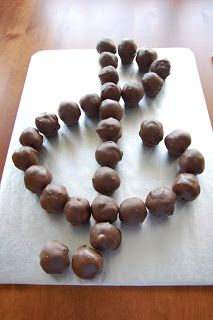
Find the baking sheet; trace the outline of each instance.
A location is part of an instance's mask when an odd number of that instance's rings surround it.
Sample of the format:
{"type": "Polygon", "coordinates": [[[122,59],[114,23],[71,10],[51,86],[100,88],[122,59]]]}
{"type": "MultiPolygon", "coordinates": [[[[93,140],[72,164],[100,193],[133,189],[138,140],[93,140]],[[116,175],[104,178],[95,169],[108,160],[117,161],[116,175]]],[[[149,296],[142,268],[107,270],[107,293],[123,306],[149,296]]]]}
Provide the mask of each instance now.
{"type": "MultiPolygon", "coordinates": [[[[79,228],[71,226],[62,215],[49,215],[41,208],[37,197],[24,188],[23,173],[14,167],[11,160],[11,154],[19,145],[18,137],[24,128],[34,125],[34,119],[41,111],[57,112],[58,104],[63,100],[71,100],[78,101],[83,94],[100,91],[98,76],[98,54],[93,50],[79,50],[45,51],[37,53],[32,57],[10,145],[1,185],[0,206],[0,283],[53,284],[136,285],[190,285],[201,284],[205,285],[213,283],[213,216],[212,212],[213,202],[213,172],[212,131],[193,54],[189,49],[171,48],[169,49],[157,49],[159,57],[166,57],[171,61],[172,71],[159,95],[154,100],[143,98],[138,108],[125,109],[125,115],[122,121],[123,135],[119,142],[124,154],[123,159],[117,167],[122,183],[114,198],[120,202],[128,197],[137,196],[145,200],[148,191],[161,186],[170,186],[177,173],[177,161],[169,158],[163,142],[153,149],[144,148],[138,134],[141,121],[150,117],[161,120],[164,126],[165,135],[175,129],[186,129],[192,134],[192,146],[198,149],[204,154],[206,161],[206,170],[199,178],[202,190],[198,200],[184,205],[177,204],[174,215],[166,219],[148,216],[142,226],[136,227],[122,226],[118,220],[116,224],[122,229],[123,241],[121,247],[112,253],[104,253],[104,271],[97,277],[91,281],[78,279],[69,268],[62,276],[52,276],[44,273],[39,265],[39,253],[43,245],[50,239],[58,239],[70,247],[70,257],[80,244],[89,244],[89,226],[79,228]]],[[[101,142],[95,132],[97,121],[88,119],[82,114],[78,128],[68,129],[62,122],[58,138],[45,140],[40,162],[53,172],[53,182],[65,185],[70,195],[86,197],[91,203],[96,194],[91,181],[93,174],[98,167],[94,155],[97,146],[101,142]]],[[[119,65],[120,81],[121,86],[128,80],[138,76],[136,65],[122,69],[119,65]]],[[[91,218],[91,225],[95,222],[91,218]]]]}

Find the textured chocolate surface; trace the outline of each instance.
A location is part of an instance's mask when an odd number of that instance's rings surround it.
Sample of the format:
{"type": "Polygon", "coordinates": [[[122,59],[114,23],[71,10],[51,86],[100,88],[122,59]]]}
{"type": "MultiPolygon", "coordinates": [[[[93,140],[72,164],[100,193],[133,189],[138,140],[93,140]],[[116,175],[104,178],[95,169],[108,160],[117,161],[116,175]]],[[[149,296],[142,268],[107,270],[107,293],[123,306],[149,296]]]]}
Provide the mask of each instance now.
{"type": "Polygon", "coordinates": [[[101,84],[103,84],[108,82],[112,82],[116,84],[117,84],[119,80],[119,76],[117,70],[112,66],[107,66],[101,69],[100,70],[98,74],[99,80],[100,78],[101,84]]]}
{"type": "Polygon", "coordinates": [[[116,53],[116,51],[117,51],[115,42],[111,39],[107,38],[104,38],[99,41],[98,42],[96,46],[97,51],[101,54],[103,52],[107,52],[116,53]]]}
{"type": "Polygon", "coordinates": [[[195,149],[188,149],[190,150],[186,150],[182,155],[179,161],[179,165],[181,172],[183,172],[195,174],[200,174],[204,171],[205,167],[205,160],[201,152],[195,149]]]}
{"type": "Polygon", "coordinates": [[[155,98],[161,89],[164,83],[163,79],[160,76],[153,72],[147,72],[149,73],[145,73],[142,79],[142,83],[144,90],[146,96],[150,98],[155,98]]]}
{"type": "Polygon", "coordinates": [[[66,188],[60,185],[48,184],[45,188],[41,194],[40,199],[40,201],[41,207],[49,213],[63,213],[63,210],[65,205],[69,198],[66,188]]]}
{"type": "Polygon", "coordinates": [[[112,194],[115,190],[119,188],[120,184],[120,178],[116,171],[108,167],[100,167],[95,173],[92,179],[93,186],[96,191],[102,194],[108,195],[112,194]]]}
{"type": "Polygon", "coordinates": [[[91,214],[91,210],[90,206],[89,201],[83,198],[77,197],[71,197],[67,203],[65,204],[64,211],[67,221],[69,221],[72,225],[79,226],[88,223],[90,219],[91,214]]]}
{"type": "Polygon", "coordinates": [[[43,112],[45,113],[42,113],[38,116],[35,118],[35,122],[37,129],[47,137],[53,137],[53,136],[57,135],[58,131],[60,128],[60,126],[58,122],[58,118],[55,114],[51,113],[43,112]]]}
{"type": "Polygon", "coordinates": [[[101,100],[110,99],[118,101],[120,100],[121,92],[121,88],[119,86],[112,82],[106,82],[106,83],[102,85],[101,92],[101,100]]]}
{"type": "Polygon", "coordinates": [[[117,227],[113,225],[108,222],[103,222],[95,224],[91,229],[90,232],[90,242],[92,246],[96,249],[101,250],[113,250],[117,249],[120,245],[121,244],[122,236],[121,232],[117,227]]]}
{"type": "Polygon", "coordinates": [[[156,216],[167,216],[172,215],[175,209],[176,195],[172,190],[166,187],[161,187],[151,191],[148,195],[145,202],[146,206],[152,215],[156,216]]]}
{"type": "Polygon", "coordinates": [[[114,67],[115,68],[117,68],[118,64],[118,59],[116,55],[110,52],[102,52],[99,57],[99,63],[102,68],[110,65],[114,67]]]}
{"type": "Polygon", "coordinates": [[[173,131],[165,137],[164,141],[167,149],[170,155],[176,157],[180,156],[188,147],[191,143],[191,138],[190,134],[186,131],[182,130],[175,130],[173,131]]]}
{"type": "Polygon", "coordinates": [[[36,128],[29,127],[22,131],[19,139],[20,143],[24,146],[29,146],[39,151],[41,146],[43,142],[43,137],[36,128]]]}
{"type": "Polygon", "coordinates": [[[123,64],[128,64],[132,63],[135,57],[137,49],[137,45],[134,40],[125,38],[121,41],[118,46],[118,53],[120,57],[123,64]]]}
{"type": "Polygon", "coordinates": [[[136,60],[139,70],[143,72],[148,72],[151,65],[154,60],[157,59],[157,52],[154,50],[150,48],[141,48],[143,49],[139,49],[136,56],[136,60]]]}
{"type": "Polygon", "coordinates": [[[59,116],[61,119],[68,127],[76,125],[78,123],[81,113],[81,111],[77,103],[72,101],[64,101],[60,103],[58,111],[59,116]]]}
{"type": "Polygon", "coordinates": [[[93,217],[96,221],[97,222],[108,222],[112,223],[116,221],[117,220],[118,210],[119,208],[116,202],[113,198],[103,195],[99,195],[93,200],[91,208],[92,208],[92,213],[93,217]]]}
{"type": "Polygon", "coordinates": [[[101,121],[102,120],[109,118],[112,118],[110,117],[117,119],[119,122],[122,118],[123,114],[123,110],[121,106],[118,101],[116,101],[111,99],[107,99],[101,102],[99,113],[101,121]]]}
{"type": "Polygon", "coordinates": [[[102,166],[107,166],[113,168],[116,166],[119,161],[121,161],[123,154],[123,153],[120,148],[115,142],[111,141],[107,141],[100,144],[96,150],[95,155],[96,161],[102,166]]]}
{"type": "Polygon", "coordinates": [[[108,119],[101,120],[98,124],[96,130],[97,133],[102,140],[103,141],[116,141],[120,138],[122,134],[122,130],[120,122],[116,119],[112,118],[106,118],[108,119]]]}
{"type": "Polygon", "coordinates": [[[143,142],[143,143],[149,147],[153,147],[157,145],[163,138],[164,132],[162,123],[156,120],[147,119],[149,120],[144,120],[141,125],[140,132],[139,130],[139,135],[141,138],[143,142]]]}
{"type": "Polygon", "coordinates": [[[194,200],[199,196],[200,192],[200,187],[199,182],[196,176],[192,174],[188,173],[182,173],[176,177],[173,183],[172,190],[176,193],[178,200],[185,201],[185,202],[194,200]]]}
{"type": "Polygon", "coordinates": [[[164,80],[170,75],[171,66],[169,61],[166,59],[157,59],[159,60],[155,60],[151,65],[150,71],[151,69],[151,71],[156,73],[157,74],[164,80]]]}
{"type": "Polygon", "coordinates": [[[38,164],[39,162],[38,152],[31,147],[27,146],[23,146],[16,150],[12,155],[12,159],[15,166],[19,169],[23,171],[24,171],[31,166],[34,165],[38,164]]]}
{"type": "Polygon", "coordinates": [[[25,187],[29,190],[34,193],[40,194],[47,185],[51,183],[52,179],[52,175],[48,169],[41,165],[32,165],[25,171],[24,178],[25,187]]]}
{"type": "Polygon", "coordinates": [[[99,108],[101,103],[101,99],[97,94],[93,93],[91,94],[87,94],[85,95],[80,99],[79,103],[81,107],[87,116],[90,117],[97,116],[99,113],[99,108]]]}
{"type": "Polygon", "coordinates": [[[147,215],[147,212],[146,207],[144,203],[141,199],[136,197],[132,197],[125,200],[120,204],[119,213],[119,217],[121,221],[122,222],[128,225],[135,225],[139,224],[143,222],[147,215]]]}
{"type": "Polygon", "coordinates": [[[140,83],[134,82],[128,82],[130,83],[126,83],[122,89],[122,90],[121,94],[126,106],[128,106],[132,107],[137,106],[140,101],[143,97],[144,95],[144,91],[143,87],[140,83]]]}

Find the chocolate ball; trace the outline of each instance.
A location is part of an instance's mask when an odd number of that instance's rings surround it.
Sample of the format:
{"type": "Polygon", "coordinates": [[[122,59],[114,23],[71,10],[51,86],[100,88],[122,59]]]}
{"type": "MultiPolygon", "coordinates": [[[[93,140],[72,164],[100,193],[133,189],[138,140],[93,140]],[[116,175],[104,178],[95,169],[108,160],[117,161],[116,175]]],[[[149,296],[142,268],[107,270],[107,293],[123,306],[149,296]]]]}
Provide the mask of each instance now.
{"type": "Polygon", "coordinates": [[[118,59],[116,55],[110,52],[102,52],[99,57],[99,63],[102,68],[110,65],[114,67],[115,68],[117,68],[118,64],[118,59]]]}
{"type": "Polygon", "coordinates": [[[48,184],[44,189],[42,193],[41,192],[40,201],[41,207],[49,213],[63,213],[63,209],[69,198],[66,188],[60,185],[48,184]]]}
{"type": "Polygon", "coordinates": [[[145,73],[142,79],[142,84],[144,88],[145,95],[150,98],[155,98],[161,89],[164,83],[163,79],[155,73],[153,72],[147,72],[149,73],[145,73]]]}
{"type": "Polygon", "coordinates": [[[151,65],[151,66],[150,70],[155,73],[157,74],[164,80],[170,75],[170,71],[171,67],[170,62],[166,59],[157,59],[159,60],[155,60],[151,65]]]}
{"type": "Polygon", "coordinates": [[[101,91],[101,100],[110,99],[118,101],[120,100],[121,92],[121,88],[119,86],[112,82],[107,82],[102,86],[101,91]]]}
{"type": "Polygon", "coordinates": [[[101,250],[113,250],[117,249],[120,245],[121,244],[122,236],[121,232],[117,227],[113,225],[108,222],[103,222],[95,224],[91,229],[90,232],[90,242],[92,246],[96,249],[101,250]]]}
{"type": "Polygon", "coordinates": [[[58,111],[59,116],[64,123],[69,127],[76,125],[78,123],[81,113],[81,111],[77,103],[76,102],[68,101],[64,101],[60,103],[58,111]]]}
{"type": "Polygon", "coordinates": [[[151,191],[148,195],[145,202],[146,206],[152,215],[157,216],[167,216],[172,215],[175,209],[176,195],[172,190],[166,187],[161,187],[151,191]]]}
{"type": "Polygon", "coordinates": [[[108,82],[112,82],[116,84],[117,84],[119,80],[119,76],[117,71],[116,70],[113,66],[107,66],[101,69],[100,70],[98,74],[99,80],[100,78],[101,84],[103,84],[108,82]]]}
{"type": "Polygon", "coordinates": [[[38,152],[31,147],[27,146],[23,146],[18,149],[13,153],[12,158],[14,165],[19,169],[23,171],[24,171],[31,166],[39,163],[39,159],[38,152]]]}
{"type": "Polygon", "coordinates": [[[40,148],[43,142],[43,137],[36,128],[33,128],[29,127],[22,131],[19,139],[20,143],[24,146],[29,146],[36,150],[40,150],[40,148]]]}
{"type": "Polygon", "coordinates": [[[144,203],[141,199],[136,197],[132,197],[123,201],[120,205],[119,212],[119,217],[121,221],[122,222],[128,225],[135,225],[139,224],[143,222],[147,215],[147,211],[144,203]]]}
{"type": "Polygon", "coordinates": [[[102,140],[103,141],[116,141],[121,137],[122,133],[122,129],[119,121],[113,118],[108,118],[99,122],[97,127],[96,130],[97,133],[102,140]]]}
{"type": "Polygon", "coordinates": [[[153,61],[157,59],[157,52],[154,50],[150,48],[141,48],[143,49],[139,49],[136,56],[136,60],[139,70],[144,73],[149,71],[150,65],[151,65],[153,61]]]}
{"type": "Polygon", "coordinates": [[[69,221],[72,225],[79,226],[88,223],[91,215],[91,210],[89,202],[86,199],[77,197],[71,197],[67,203],[65,204],[64,211],[67,221],[69,221]]]}
{"type": "Polygon", "coordinates": [[[124,39],[119,43],[118,48],[118,53],[120,57],[123,64],[128,64],[132,63],[135,57],[137,50],[137,46],[133,39],[124,39]]]}
{"type": "Polygon", "coordinates": [[[40,194],[43,190],[52,180],[52,175],[49,170],[48,170],[44,167],[41,165],[32,165],[25,171],[24,178],[25,187],[29,190],[34,193],[40,194]]]}
{"type": "Polygon", "coordinates": [[[47,137],[51,137],[56,136],[60,127],[59,122],[58,124],[58,119],[56,115],[52,113],[45,113],[47,112],[40,114],[39,116],[35,118],[35,122],[37,129],[47,137]]]}
{"type": "Polygon", "coordinates": [[[123,115],[123,110],[121,106],[118,101],[113,100],[109,99],[103,100],[100,106],[99,112],[100,118],[101,120],[109,118],[114,118],[120,121],[123,115]]]}
{"type": "Polygon", "coordinates": [[[140,101],[143,97],[144,95],[144,91],[143,87],[140,83],[134,82],[128,82],[130,83],[126,83],[122,89],[122,90],[121,94],[126,106],[128,106],[132,107],[137,106],[140,101]]]}
{"type": "Polygon", "coordinates": [[[96,150],[95,155],[96,161],[102,166],[107,166],[112,168],[116,166],[119,161],[121,161],[123,154],[123,153],[119,147],[115,142],[111,141],[107,141],[100,144],[96,150]]]}
{"type": "Polygon", "coordinates": [[[162,123],[156,120],[144,120],[141,125],[139,135],[141,138],[144,144],[149,147],[153,147],[157,145],[163,138],[164,133],[163,131],[163,127],[162,123]]]}
{"type": "Polygon", "coordinates": [[[116,221],[117,219],[118,211],[119,209],[117,204],[115,200],[110,197],[102,195],[99,195],[94,199],[91,207],[92,209],[92,215],[96,222],[108,222],[112,223],[116,221]]]}
{"type": "Polygon", "coordinates": [[[187,173],[197,174],[201,174],[204,171],[205,167],[205,160],[201,152],[195,149],[188,149],[190,150],[186,150],[182,155],[179,161],[179,166],[181,171],[187,173]]]}
{"type": "Polygon", "coordinates": [[[175,179],[172,188],[175,193],[177,196],[178,200],[185,201],[185,202],[192,201],[196,199],[200,193],[200,187],[199,182],[196,176],[192,174],[188,173],[181,173],[183,174],[179,174],[175,179]]]}
{"type": "Polygon", "coordinates": [[[188,147],[191,143],[191,138],[190,134],[186,131],[182,130],[175,130],[173,131],[165,137],[164,141],[170,155],[176,157],[180,156],[188,147]]]}
{"type": "Polygon", "coordinates": [[[101,102],[101,98],[96,94],[86,94],[81,98],[79,102],[81,107],[87,116],[90,117],[97,116],[99,113],[99,109],[101,102]]]}
{"type": "Polygon", "coordinates": [[[68,254],[69,250],[67,246],[60,242],[56,240],[52,240],[47,242],[47,243],[43,248],[40,253],[40,264],[42,268],[46,273],[51,274],[59,274],[63,273],[68,266],[69,266],[70,262],[68,254]]]}
{"type": "Polygon", "coordinates": [[[96,275],[102,271],[103,263],[103,259],[101,254],[97,251],[96,250],[85,245],[82,245],[77,249],[72,258],[72,267],[73,271],[79,278],[86,279],[93,279],[96,275]]]}
{"type": "Polygon", "coordinates": [[[97,43],[97,44],[96,48],[98,52],[99,53],[101,54],[103,52],[110,52],[115,54],[117,50],[116,51],[116,46],[115,42],[112,39],[106,38],[102,39],[97,43]]]}
{"type": "Polygon", "coordinates": [[[102,194],[108,195],[112,194],[115,190],[119,188],[120,184],[120,178],[116,171],[108,167],[100,167],[95,173],[92,179],[93,186],[96,191],[102,194]]]}

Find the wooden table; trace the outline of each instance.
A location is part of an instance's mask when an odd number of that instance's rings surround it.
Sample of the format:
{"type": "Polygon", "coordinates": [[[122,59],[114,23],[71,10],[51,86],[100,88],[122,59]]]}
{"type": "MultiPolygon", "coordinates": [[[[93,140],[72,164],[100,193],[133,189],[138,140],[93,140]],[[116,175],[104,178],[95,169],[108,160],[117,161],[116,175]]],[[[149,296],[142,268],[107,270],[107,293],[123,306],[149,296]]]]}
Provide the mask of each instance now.
{"type": "MultiPolygon", "coordinates": [[[[111,37],[117,41],[124,37],[131,37],[136,39],[139,44],[154,47],[189,47],[194,51],[210,116],[213,124],[213,77],[211,57],[213,50],[213,0],[146,0],[78,0],[74,1],[64,0],[0,0],[0,127],[1,146],[0,151],[0,173],[2,174],[5,159],[20,99],[29,62],[31,55],[37,51],[47,49],[94,48],[98,39],[107,36],[111,37]]],[[[213,319],[213,287],[75,287],[58,287],[3,285],[0,289],[0,320],[67,319],[114,319],[129,320],[133,319],[166,320],[213,319]]]]}

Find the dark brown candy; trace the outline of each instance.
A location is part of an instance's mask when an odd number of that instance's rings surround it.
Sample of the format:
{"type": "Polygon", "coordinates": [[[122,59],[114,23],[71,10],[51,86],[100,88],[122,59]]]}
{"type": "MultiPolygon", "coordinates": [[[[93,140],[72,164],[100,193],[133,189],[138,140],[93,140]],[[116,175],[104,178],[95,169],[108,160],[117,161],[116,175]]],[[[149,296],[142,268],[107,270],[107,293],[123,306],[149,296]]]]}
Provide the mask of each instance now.
{"type": "Polygon", "coordinates": [[[145,73],[142,79],[142,84],[144,88],[145,95],[150,98],[155,98],[161,89],[164,83],[163,79],[155,73],[153,72],[147,72],[149,73],[145,73]]]}
{"type": "Polygon", "coordinates": [[[117,219],[118,211],[119,209],[117,204],[115,200],[110,197],[102,195],[99,195],[94,199],[91,207],[92,209],[92,213],[93,217],[96,221],[97,222],[108,222],[112,223],[116,221],[117,219]]]}
{"type": "Polygon", "coordinates": [[[77,197],[71,197],[64,207],[64,211],[67,221],[69,221],[72,225],[79,226],[88,223],[91,215],[91,210],[89,202],[86,199],[77,197]]]}
{"type": "Polygon", "coordinates": [[[119,188],[120,184],[120,178],[116,171],[108,167],[100,167],[95,173],[92,179],[93,186],[96,191],[102,194],[108,195],[112,194],[115,190],[119,188]]]}
{"type": "Polygon", "coordinates": [[[184,201],[186,202],[195,200],[199,195],[200,193],[200,187],[199,182],[196,176],[192,174],[188,173],[182,173],[175,178],[172,188],[175,193],[177,196],[178,200],[184,201]]]}
{"type": "Polygon", "coordinates": [[[108,222],[102,222],[96,224],[91,228],[90,233],[90,242],[92,246],[96,249],[101,250],[114,250],[118,248],[120,246],[122,238],[121,232],[117,227],[113,225],[108,222]]]}
{"type": "Polygon", "coordinates": [[[101,91],[101,100],[110,99],[118,101],[120,100],[121,92],[121,88],[119,86],[112,82],[107,82],[102,86],[101,91]]]}
{"type": "Polygon", "coordinates": [[[123,110],[121,106],[118,101],[113,100],[109,99],[107,99],[101,102],[99,113],[100,117],[101,120],[109,118],[111,118],[111,117],[116,119],[119,121],[120,121],[123,115],[123,110]]]}
{"type": "Polygon", "coordinates": [[[117,84],[119,80],[119,76],[117,71],[116,70],[113,66],[107,66],[101,69],[100,70],[98,76],[102,84],[109,82],[113,82],[113,83],[117,84]]]}
{"type": "Polygon", "coordinates": [[[123,64],[128,64],[132,63],[135,57],[137,50],[137,46],[133,39],[124,39],[119,43],[118,48],[118,53],[120,57],[123,64]]]}
{"type": "Polygon", "coordinates": [[[34,193],[40,194],[43,190],[52,180],[52,175],[49,170],[48,170],[44,167],[41,165],[32,165],[25,171],[24,178],[25,187],[29,190],[34,193]]]}
{"type": "Polygon", "coordinates": [[[15,151],[12,156],[12,159],[15,166],[19,169],[23,171],[24,171],[31,166],[39,163],[39,159],[38,152],[31,147],[27,146],[23,146],[15,151]]]}
{"type": "Polygon", "coordinates": [[[43,142],[43,137],[36,128],[27,127],[23,132],[22,132],[19,139],[20,143],[24,146],[29,146],[35,149],[36,150],[40,150],[40,148],[43,142]]]}
{"type": "Polygon", "coordinates": [[[180,169],[182,172],[196,174],[200,174],[204,171],[205,167],[205,160],[201,152],[195,149],[188,149],[190,150],[186,150],[182,155],[179,161],[179,165],[180,169]]]}
{"type": "Polygon", "coordinates": [[[151,71],[156,73],[157,74],[164,80],[170,75],[170,71],[171,67],[170,62],[166,59],[157,59],[159,60],[155,60],[151,65],[151,71]]]}
{"type": "Polygon", "coordinates": [[[96,131],[99,136],[102,140],[103,141],[116,141],[120,138],[122,134],[122,130],[121,125],[119,121],[113,118],[106,118],[108,119],[101,120],[98,124],[96,131]]]}
{"type": "Polygon", "coordinates": [[[40,199],[40,201],[41,207],[49,213],[63,213],[63,209],[69,198],[66,188],[60,185],[48,184],[45,188],[41,194],[40,199]]]}
{"type": "Polygon", "coordinates": [[[110,52],[102,52],[99,57],[99,63],[102,68],[110,65],[114,67],[115,68],[117,68],[118,64],[118,59],[116,55],[110,52]]]}
{"type": "Polygon", "coordinates": [[[150,192],[147,197],[145,202],[146,206],[152,215],[157,216],[167,216],[172,215],[175,209],[176,198],[176,194],[170,189],[166,187],[160,187],[150,192]]]}
{"type": "Polygon", "coordinates": [[[61,119],[68,127],[76,125],[78,123],[81,113],[81,111],[77,103],[72,101],[64,101],[60,103],[58,111],[59,116],[61,119]]]}
{"type": "Polygon", "coordinates": [[[144,120],[141,125],[139,135],[141,138],[144,144],[148,146],[149,147],[153,147],[157,145],[163,138],[164,133],[163,131],[163,127],[162,123],[156,120],[144,120]]]}
{"type": "Polygon", "coordinates": [[[100,144],[96,150],[95,155],[96,161],[102,166],[107,166],[112,168],[116,166],[119,161],[121,161],[123,154],[123,153],[119,147],[115,142],[111,141],[107,141],[100,144]]]}
{"type": "Polygon", "coordinates": [[[136,61],[138,65],[139,70],[143,72],[148,72],[151,64],[152,64],[153,61],[157,59],[157,52],[154,50],[150,48],[143,48],[138,50],[136,58],[136,61]]]}
{"type": "Polygon", "coordinates": [[[99,108],[101,103],[101,99],[97,94],[93,93],[94,94],[87,94],[82,97],[79,102],[81,107],[87,116],[90,117],[97,116],[99,113],[99,108]]]}
{"type": "Polygon", "coordinates": [[[126,83],[122,89],[122,90],[121,94],[126,106],[128,106],[132,107],[137,106],[140,101],[143,97],[144,95],[144,91],[143,87],[140,83],[134,82],[128,82],[130,83],[126,83]]]}
{"type": "Polygon", "coordinates": [[[59,125],[57,116],[55,114],[51,113],[45,113],[47,112],[40,114],[39,116],[35,118],[35,122],[37,129],[47,137],[52,137],[56,135],[57,135],[59,128],[60,130],[60,125],[59,125]]]}
{"type": "Polygon", "coordinates": [[[164,141],[170,155],[173,156],[177,157],[181,155],[188,147],[191,143],[191,137],[189,133],[183,130],[175,130],[173,131],[165,137],[164,141]]]}
{"type": "Polygon", "coordinates": [[[122,222],[128,225],[135,225],[139,224],[143,222],[147,215],[147,212],[146,207],[144,203],[141,199],[136,197],[132,197],[123,201],[120,205],[119,212],[119,217],[121,221],[122,222]]]}
{"type": "Polygon", "coordinates": [[[115,42],[112,39],[106,38],[102,39],[97,43],[97,44],[96,48],[98,52],[99,53],[101,54],[103,52],[110,52],[115,54],[117,50],[116,51],[116,46],[115,42]]]}

